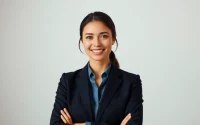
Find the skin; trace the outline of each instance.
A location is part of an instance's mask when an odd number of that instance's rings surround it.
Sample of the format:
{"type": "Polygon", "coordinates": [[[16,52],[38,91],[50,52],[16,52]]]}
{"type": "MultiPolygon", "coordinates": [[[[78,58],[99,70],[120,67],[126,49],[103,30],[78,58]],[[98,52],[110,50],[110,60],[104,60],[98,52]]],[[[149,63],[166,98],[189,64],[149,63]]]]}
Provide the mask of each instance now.
{"type": "MultiPolygon", "coordinates": [[[[112,37],[112,33],[110,29],[101,22],[99,21],[95,21],[88,23],[84,28],[82,33],[82,37],[81,42],[83,46],[85,51],[89,58],[89,62],[92,69],[95,74],[95,79],[97,86],[99,86],[102,80],[101,76],[108,66],[110,62],[109,55],[112,49],[112,46],[115,42],[115,38],[112,37]],[[93,51],[96,50],[104,50],[100,53],[96,52],[93,51]]],[[[73,123],[70,115],[66,108],[65,107],[62,111],[61,109],[61,118],[64,123],[76,125],[85,125],[85,123],[73,123]]],[[[130,112],[123,120],[121,123],[121,125],[126,125],[126,124],[131,117],[131,116],[130,112]]]]}
{"type": "MultiPolygon", "coordinates": [[[[71,117],[68,112],[66,108],[65,107],[62,111],[61,109],[61,117],[62,121],[66,124],[79,125],[86,125],[86,123],[73,123],[71,117]]],[[[129,113],[123,120],[120,125],[126,125],[126,124],[129,120],[131,118],[131,114],[129,113]]]]}
{"type": "Polygon", "coordinates": [[[110,62],[109,55],[111,51],[112,47],[112,46],[115,42],[115,38],[114,40],[112,36],[111,30],[102,23],[103,22],[98,21],[94,21],[89,23],[84,27],[82,35],[82,39],[81,41],[85,51],[89,58],[89,62],[92,69],[95,74],[96,78],[96,82],[98,86],[100,85],[101,81],[101,74],[105,71],[108,66],[110,62]],[[101,50],[102,48],[103,50],[102,54],[98,55],[93,54],[93,50],[101,50]]]}

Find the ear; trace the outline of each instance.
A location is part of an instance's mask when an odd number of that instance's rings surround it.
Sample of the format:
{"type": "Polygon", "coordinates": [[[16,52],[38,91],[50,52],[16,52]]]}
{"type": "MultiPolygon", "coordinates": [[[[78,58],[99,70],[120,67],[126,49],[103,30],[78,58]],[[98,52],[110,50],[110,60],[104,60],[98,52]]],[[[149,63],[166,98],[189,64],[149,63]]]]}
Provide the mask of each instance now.
{"type": "Polygon", "coordinates": [[[80,43],[84,44],[83,43],[82,38],[81,40],[80,38],[80,43]]]}
{"type": "Polygon", "coordinates": [[[112,45],[114,45],[116,41],[116,38],[113,38],[112,45]]]}
{"type": "Polygon", "coordinates": [[[115,40],[113,40],[112,43],[113,46],[115,44],[115,40]]]}

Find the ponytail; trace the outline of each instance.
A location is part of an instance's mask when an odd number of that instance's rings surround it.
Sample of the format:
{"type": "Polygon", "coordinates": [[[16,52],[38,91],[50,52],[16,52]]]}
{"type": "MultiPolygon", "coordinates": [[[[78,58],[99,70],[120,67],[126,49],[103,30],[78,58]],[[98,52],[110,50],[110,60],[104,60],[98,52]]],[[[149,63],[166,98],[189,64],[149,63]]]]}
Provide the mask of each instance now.
{"type": "Polygon", "coordinates": [[[109,57],[112,63],[113,64],[118,68],[120,68],[119,63],[113,51],[111,51],[109,57]]]}

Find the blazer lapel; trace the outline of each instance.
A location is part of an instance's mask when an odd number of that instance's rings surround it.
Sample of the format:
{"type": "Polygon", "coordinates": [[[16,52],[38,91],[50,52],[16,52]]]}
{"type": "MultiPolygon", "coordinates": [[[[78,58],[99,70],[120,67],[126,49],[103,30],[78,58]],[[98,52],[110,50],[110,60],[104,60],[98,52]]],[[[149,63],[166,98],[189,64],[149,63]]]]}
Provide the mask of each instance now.
{"type": "Polygon", "coordinates": [[[119,71],[119,69],[113,65],[112,65],[109,77],[108,78],[107,84],[102,97],[101,101],[99,105],[99,108],[97,114],[96,120],[99,121],[100,121],[101,118],[103,114],[106,109],[106,108],[110,102],[112,98],[117,90],[120,84],[122,79],[120,78],[121,74],[119,71]]]}
{"type": "Polygon", "coordinates": [[[92,107],[90,89],[88,75],[88,67],[87,65],[82,69],[81,70],[78,75],[79,76],[76,80],[76,81],[78,84],[78,86],[77,86],[79,90],[81,99],[81,102],[84,108],[86,114],[87,120],[93,121],[94,118],[93,117],[92,107]]]}

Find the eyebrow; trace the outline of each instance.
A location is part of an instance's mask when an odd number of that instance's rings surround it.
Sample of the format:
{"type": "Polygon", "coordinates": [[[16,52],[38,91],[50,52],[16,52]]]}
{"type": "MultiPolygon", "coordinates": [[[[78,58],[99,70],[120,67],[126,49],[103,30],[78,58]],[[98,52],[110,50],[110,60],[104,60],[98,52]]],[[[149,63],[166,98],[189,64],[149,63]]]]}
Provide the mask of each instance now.
{"type": "MultiPolygon", "coordinates": [[[[107,32],[101,32],[98,34],[110,34],[107,32]]],[[[93,35],[93,33],[87,33],[84,35],[93,35]]]]}

